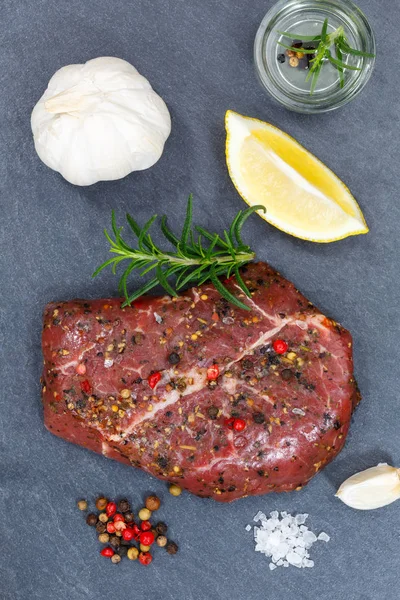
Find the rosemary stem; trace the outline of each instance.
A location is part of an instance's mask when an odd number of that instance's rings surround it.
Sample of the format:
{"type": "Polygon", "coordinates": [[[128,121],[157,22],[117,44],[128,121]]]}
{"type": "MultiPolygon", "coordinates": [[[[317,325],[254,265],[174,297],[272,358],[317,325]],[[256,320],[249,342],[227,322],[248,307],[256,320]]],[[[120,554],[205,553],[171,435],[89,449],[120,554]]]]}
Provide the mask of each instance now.
{"type": "MultiPolygon", "coordinates": [[[[176,264],[191,266],[221,264],[232,263],[232,255],[224,255],[219,257],[214,255],[210,258],[203,257],[195,258],[181,258],[174,255],[173,257],[169,254],[160,253],[156,255],[152,255],[149,253],[142,253],[138,251],[129,252],[123,249],[112,248],[111,252],[118,254],[126,259],[143,260],[162,263],[165,262],[176,264]]],[[[240,263],[253,261],[256,255],[254,252],[237,252],[235,256],[235,262],[240,263]]]]}

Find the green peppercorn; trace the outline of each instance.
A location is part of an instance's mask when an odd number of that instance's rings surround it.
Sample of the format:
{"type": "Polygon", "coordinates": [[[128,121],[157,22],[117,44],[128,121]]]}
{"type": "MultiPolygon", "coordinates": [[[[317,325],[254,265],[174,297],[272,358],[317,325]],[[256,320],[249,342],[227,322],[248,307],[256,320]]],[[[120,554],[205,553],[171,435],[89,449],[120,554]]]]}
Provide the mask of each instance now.
{"type": "Polygon", "coordinates": [[[88,506],[88,504],[86,500],[80,500],[77,502],[77,506],[79,510],[83,511],[87,510],[88,506]]]}
{"type": "Polygon", "coordinates": [[[155,527],[155,529],[158,535],[165,535],[167,531],[168,527],[164,522],[158,522],[155,527]]]}
{"type": "Polygon", "coordinates": [[[121,560],[121,556],[118,554],[114,554],[111,558],[111,562],[114,564],[118,564],[121,560]]]}
{"type": "Polygon", "coordinates": [[[93,513],[89,513],[86,519],[86,523],[90,526],[96,526],[98,520],[97,516],[93,513]]]}
{"type": "Polygon", "coordinates": [[[110,519],[109,518],[105,512],[103,512],[98,515],[98,517],[99,521],[103,523],[108,523],[106,522],[110,519]]]}
{"type": "Polygon", "coordinates": [[[138,548],[134,547],[130,547],[127,553],[127,555],[128,559],[132,560],[136,560],[137,559],[139,555],[139,551],[138,548]]]}
{"type": "Polygon", "coordinates": [[[109,534],[107,533],[103,533],[98,536],[98,538],[99,542],[103,544],[107,544],[109,541],[109,534]]]}
{"type": "Polygon", "coordinates": [[[150,510],[146,508],[142,508],[139,512],[138,515],[140,520],[144,521],[145,520],[149,520],[151,516],[151,512],[150,510]]]}
{"type": "Polygon", "coordinates": [[[175,484],[171,484],[169,488],[169,490],[170,494],[174,496],[178,496],[181,494],[182,490],[179,486],[175,484]]]}
{"type": "Polygon", "coordinates": [[[178,547],[176,543],[172,541],[168,541],[165,547],[167,552],[172,555],[177,553],[178,551],[178,547]]]}
{"type": "Polygon", "coordinates": [[[156,538],[156,542],[159,547],[165,547],[168,541],[165,535],[160,535],[156,538]]]}

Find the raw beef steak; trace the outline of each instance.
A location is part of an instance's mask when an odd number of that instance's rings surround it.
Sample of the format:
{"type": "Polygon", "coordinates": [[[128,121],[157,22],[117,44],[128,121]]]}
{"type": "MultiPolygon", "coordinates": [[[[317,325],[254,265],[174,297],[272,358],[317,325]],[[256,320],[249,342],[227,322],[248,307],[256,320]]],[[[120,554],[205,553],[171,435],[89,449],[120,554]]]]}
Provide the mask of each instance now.
{"type": "Polygon", "coordinates": [[[128,308],[121,308],[121,299],[83,300],[50,303],[45,309],[43,337],[44,369],[42,382],[45,423],[51,432],[67,440],[144,470],[154,476],[174,482],[197,495],[227,501],[251,495],[300,489],[343,448],[352,413],[359,399],[353,372],[351,335],[341,326],[324,316],[288,282],[266,264],[256,263],[243,268],[242,273],[253,297],[246,299],[232,277],[225,285],[251,307],[251,312],[238,309],[223,299],[210,283],[190,290],[180,297],[143,297],[128,308]],[[275,353],[271,344],[279,338],[288,344],[288,350],[282,355],[275,353]],[[233,419],[243,419],[241,432],[231,427],[233,419]]]}

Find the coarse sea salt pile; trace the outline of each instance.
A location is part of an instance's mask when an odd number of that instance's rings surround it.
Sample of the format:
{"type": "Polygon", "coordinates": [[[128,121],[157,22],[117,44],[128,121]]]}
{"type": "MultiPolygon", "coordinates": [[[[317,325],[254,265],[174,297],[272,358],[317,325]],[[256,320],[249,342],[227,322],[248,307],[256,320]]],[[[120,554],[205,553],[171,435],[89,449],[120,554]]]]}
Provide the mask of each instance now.
{"type": "MultiPolygon", "coordinates": [[[[324,532],[320,533],[317,537],[305,524],[309,514],[300,514],[293,516],[285,512],[272,511],[268,518],[263,512],[259,511],[255,516],[253,520],[261,525],[254,527],[255,550],[263,554],[272,559],[268,566],[271,571],[281,566],[284,567],[294,566],[298,568],[312,568],[314,565],[314,561],[310,559],[309,550],[316,541],[323,541],[328,542],[331,538],[324,532]]],[[[247,525],[246,530],[251,531],[252,525],[247,525]]]]}

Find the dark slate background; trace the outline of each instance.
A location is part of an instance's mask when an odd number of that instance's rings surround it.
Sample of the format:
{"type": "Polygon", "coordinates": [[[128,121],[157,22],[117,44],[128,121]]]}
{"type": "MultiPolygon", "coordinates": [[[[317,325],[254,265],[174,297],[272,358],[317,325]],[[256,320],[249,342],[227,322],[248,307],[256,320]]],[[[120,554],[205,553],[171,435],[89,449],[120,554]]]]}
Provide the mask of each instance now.
{"type": "Polygon", "coordinates": [[[0,262],[2,282],[0,298],[1,365],[0,482],[0,600],[65,600],[129,598],[148,600],[282,600],[394,600],[399,598],[400,502],[376,512],[354,512],[334,498],[335,489],[348,475],[386,460],[400,467],[398,365],[400,218],[398,179],[400,161],[398,99],[400,80],[398,62],[387,42],[398,38],[398,3],[359,0],[376,33],[379,54],[374,75],[363,94],[347,107],[326,115],[301,116],[274,105],[259,86],[253,70],[252,45],[258,24],[272,3],[268,0],[68,0],[1,0],[0,72],[1,216],[0,262]],[[196,222],[221,230],[243,205],[227,174],[224,157],[224,115],[227,108],[268,121],[289,132],[329,165],[349,186],[361,204],[371,233],[324,246],[292,239],[254,216],[245,232],[260,257],[275,266],[323,310],[349,328],[354,336],[356,373],[363,396],[344,452],[301,493],[250,498],[226,506],[185,494],[177,499],[170,496],[165,485],[144,474],[59,440],[44,429],[39,391],[41,313],[49,300],[115,295],[117,280],[108,271],[95,281],[90,274],[108,255],[102,229],[109,224],[112,207],[121,220],[128,209],[142,222],[154,212],[167,213],[171,222],[181,223],[187,195],[194,192],[196,222]],[[41,163],[34,151],[29,116],[52,74],[63,65],[82,62],[101,55],[115,55],[131,61],[164,98],[172,114],[172,133],[161,161],[151,169],[117,182],[102,183],[88,188],[73,187],[41,163]],[[180,544],[179,556],[171,557],[159,550],[152,566],[146,569],[127,561],[116,567],[98,556],[99,547],[94,532],[88,529],[74,503],[78,497],[94,498],[97,493],[127,495],[138,509],[146,492],[153,490],[164,500],[160,514],[170,525],[171,536],[180,544]],[[280,569],[270,574],[266,558],[254,552],[252,536],[243,529],[259,509],[308,512],[314,531],[328,531],[332,542],[313,547],[314,570],[280,569]]]}

